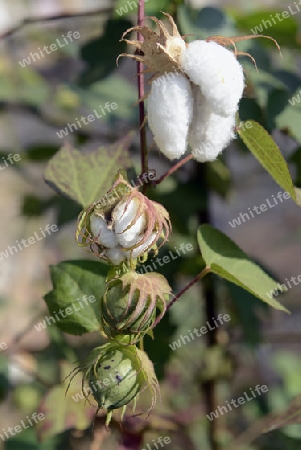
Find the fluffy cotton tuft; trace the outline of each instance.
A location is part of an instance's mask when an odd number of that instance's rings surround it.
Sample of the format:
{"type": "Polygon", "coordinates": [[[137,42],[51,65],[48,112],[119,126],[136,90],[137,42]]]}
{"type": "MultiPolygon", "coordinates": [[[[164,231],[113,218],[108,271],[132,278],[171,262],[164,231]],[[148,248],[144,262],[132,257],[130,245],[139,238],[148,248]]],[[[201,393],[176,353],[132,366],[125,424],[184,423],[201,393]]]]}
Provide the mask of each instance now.
{"type": "Polygon", "coordinates": [[[118,248],[113,248],[108,250],[107,250],[106,254],[108,258],[114,265],[118,265],[127,258],[126,257],[125,253],[120,249],[118,248]]]}
{"type": "Polygon", "coordinates": [[[234,130],[235,124],[235,114],[228,117],[223,117],[213,113],[211,105],[198,87],[194,87],[194,92],[195,98],[194,115],[189,134],[189,144],[195,159],[200,162],[213,161],[221,153],[224,148],[228,146],[230,142],[235,136],[234,130]]]}
{"type": "Polygon", "coordinates": [[[125,252],[128,259],[133,258],[137,258],[143,254],[151,245],[155,243],[158,237],[156,232],[153,232],[145,242],[131,251],[129,250],[125,252]]]}
{"type": "Polygon", "coordinates": [[[125,248],[128,248],[136,244],[141,238],[141,234],[144,229],[146,225],[146,219],[145,214],[140,215],[137,219],[136,217],[140,203],[137,199],[132,199],[129,203],[125,202],[119,203],[115,208],[113,212],[113,216],[115,221],[115,231],[117,240],[120,245],[125,248]]]}
{"type": "Polygon", "coordinates": [[[107,227],[107,224],[105,220],[101,217],[93,213],[90,218],[90,222],[91,232],[96,239],[97,237],[97,242],[102,245],[108,248],[115,248],[118,243],[114,232],[107,227]]]}
{"type": "Polygon", "coordinates": [[[244,78],[243,69],[241,65],[237,60],[233,52],[218,44],[212,41],[197,40],[190,43],[182,53],[180,59],[181,64],[183,69],[193,83],[199,86],[212,107],[214,113],[218,114],[224,117],[231,116],[237,111],[239,101],[242,96],[244,88],[244,78]]]}
{"type": "Polygon", "coordinates": [[[169,73],[159,77],[152,82],[151,90],[148,99],[148,118],[149,126],[154,136],[155,141],[159,149],[165,156],[171,160],[180,158],[185,152],[187,148],[188,130],[192,119],[193,105],[193,100],[190,82],[185,75],[178,73],[169,73]]]}

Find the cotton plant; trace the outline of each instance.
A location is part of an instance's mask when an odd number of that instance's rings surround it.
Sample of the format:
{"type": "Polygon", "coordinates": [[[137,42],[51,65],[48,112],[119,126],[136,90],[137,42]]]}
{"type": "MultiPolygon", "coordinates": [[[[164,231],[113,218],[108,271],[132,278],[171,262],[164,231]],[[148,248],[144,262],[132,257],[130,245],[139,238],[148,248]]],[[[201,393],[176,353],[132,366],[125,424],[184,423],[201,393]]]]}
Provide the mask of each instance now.
{"type": "MultiPolygon", "coordinates": [[[[276,283],[254,263],[226,235],[206,224],[202,224],[198,231],[198,241],[204,264],[203,268],[193,281],[178,294],[173,293],[168,281],[158,272],[139,274],[136,268],[151,256],[156,256],[162,246],[166,244],[172,234],[172,219],[164,206],[148,198],[145,185],[131,186],[124,173],[119,170],[113,183],[107,193],[92,199],[83,197],[81,190],[75,199],[84,206],[78,220],[76,235],[77,243],[104,264],[107,270],[98,290],[97,320],[83,321],[78,333],[98,330],[107,343],[92,350],[86,361],[78,366],[74,373],[83,372],[83,384],[89,384],[98,409],[104,409],[107,413],[107,426],[110,422],[114,410],[122,408],[123,412],[129,403],[137,400],[139,394],[145,389],[149,389],[152,398],[150,411],[154,408],[159,388],[153,365],[143,348],[143,340],[149,337],[155,338],[155,329],[170,307],[195,283],[201,280],[209,273],[214,273],[242,287],[276,309],[287,311],[283,305],[265,294],[276,287],[276,283]],[[106,374],[114,370],[114,382],[104,389],[102,381],[106,374]],[[234,264],[239,259],[240,267],[234,264]]],[[[199,163],[211,162],[216,159],[235,137],[235,131],[239,132],[243,140],[259,160],[263,160],[262,148],[254,145],[254,133],[268,148],[271,156],[277,158],[282,171],[281,177],[268,168],[271,174],[280,185],[284,184],[296,201],[296,196],[287,167],[277,146],[259,124],[252,122],[252,130],[240,131],[236,128],[239,104],[247,82],[243,68],[237,58],[239,54],[235,44],[250,37],[232,37],[214,36],[204,40],[195,40],[187,45],[171,16],[165,13],[171,29],[171,34],[164,22],[152,16],[158,27],[157,32],[145,25],[140,25],[125,31],[121,39],[137,48],[135,54],[124,53],[120,55],[134,59],[145,66],[144,72],[151,73],[149,94],[138,101],[143,102],[147,96],[147,113],[148,123],[160,152],[170,160],[179,159],[187,153],[199,163]],[[124,37],[131,32],[139,32],[143,37],[139,40],[129,40],[124,37]]],[[[82,186],[88,185],[88,176],[82,169],[84,162],[74,153],[79,162],[76,174],[83,180],[82,186]]],[[[55,184],[52,178],[53,168],[68,151],[63,149],[61,155],[54,157],[49,169],[49,181],[55,184]]],[[[76,286],[82,290],[87,276],[86,272],[80,272],[76,279],[76,286]]],[[[155,187],[179,167],[179,162],[159,179],[153,181],[155,187]]],[[[147,161],[147,154],[141,140],[141,151],[147,161]]],[[[114,149],[126,151],[119,142],[114,149]]],[[[55,287],[59,283],[54,272],[53,281],[55,287]]],[[[96,165],[92,155],[89,164],[96,165]]],[[[93,283],[97,283],[93,269],[93,283]]],[[[94,184],[91,189],[95,197],[94,184]]],[[[140,129],[145,127],[144,119],[140,129]]],[[[103,157],[99,150],[99,158],[103,157]]]]}

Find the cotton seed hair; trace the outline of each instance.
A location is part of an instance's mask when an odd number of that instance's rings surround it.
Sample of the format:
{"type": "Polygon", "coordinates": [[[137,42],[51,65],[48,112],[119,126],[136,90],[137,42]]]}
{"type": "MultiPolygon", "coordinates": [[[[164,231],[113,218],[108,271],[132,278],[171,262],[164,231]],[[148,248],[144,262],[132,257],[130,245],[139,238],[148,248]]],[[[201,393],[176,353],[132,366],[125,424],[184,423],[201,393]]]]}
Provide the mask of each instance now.
{"type": "Polygon", "coordinates": [[[169,159],[178,159],[185,153],[187,148],[189,127],[192,119],[193,109],[193,100],[191,84],[185,75],[178,73],[171,73],[158,77],[152,84],[148,100],[148,122],[156,143],[161,152],[169,159]]]}
{"type": "MultiPolygon", "coordinates": [[[[220,36],[212,36],[204,40],[197,40],[187,44],[181,36],[173,19],[169,14],[162,12],[170,24],[170,32],[163,22],[155,17],[149,17],[158,26],[156,31],[147,25],[132,27],[123,34],[122,40],[136,48],[135,54],[122,53],[119,57],[124,56],[131,58],[144,64],[144,72],[154,74],[149,81],[151,86],[148,102],[148,115],[149,125],[159,150],[169,159],[179,159],[186,151],[189,144],[194,158],[200,162],[212,161],[219,155],[235,136],[235,116],[245,87],[243,69],[236,56],[241,53],[236,50],[235,43],[254,38],[262,37],[272,40],[280,51],[278,43],[272,37],[259,35],[230,37],[220,36]],[[143,37],[143,41],[125,39],[126,34],[134,31],[140,33],[143,37]],[[235,51],[227,50],[230,45],[234,47],[235,51]]],[[[251,58],[255,64],[254,58],[250,54],[242,53],[251,58]]]]}
{"type": "Polygon", "coordinates": [[[238,104],[242,96],[244,88],[244,79],[243,68],[236,58],[232,51],[229,50],[213,41],[210,42],[198,40],[190,43],[182,53],[180,59],[183,69],[193,83],[199,87],[211,106],[214,113],[225,117],[235,114],[238,108],[238,104]]]}
{"type": "Polygon", "coordinates": [[[213,113],[211,105],[199,88],[196,85],[193,90],[195,99],[194,114],[189,133],[189,139],[188,141],[194,158],[199,162],[214,161],[226,146],[227,147],[231,141],[235,136],[234,130],[235,124],[235,113],[228,117],[223,117],[213,113]]]}
{"type": "Polygon", "coordinates": [[[229,144],[234,137],[235,115],[238,109],[238,103],[242,96],[244,87],[244,79],[243,70],[233,53],[215,42],[195,41],[182,50],[180,57],[182,68],[186,75],[179,73],[168,73],[159,77],[153,81],[148,99],[148,121],[156,143],[161,152],[169,159],[179,159],[186,152],[188,143],[195,159],[200,162],[213,161],[229,144]]]}

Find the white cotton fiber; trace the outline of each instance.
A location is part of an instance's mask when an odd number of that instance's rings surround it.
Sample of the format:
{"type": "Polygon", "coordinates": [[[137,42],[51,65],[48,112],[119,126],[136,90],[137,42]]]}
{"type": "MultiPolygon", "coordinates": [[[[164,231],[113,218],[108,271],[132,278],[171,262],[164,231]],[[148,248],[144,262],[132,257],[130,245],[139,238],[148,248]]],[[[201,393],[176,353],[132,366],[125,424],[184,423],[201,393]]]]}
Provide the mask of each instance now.
{"type": "Polygon", "coordinates": [[[110,261],[115,265],[119,265],[126,257],[125,253],[120,249],[118,248],[115,248],[107,250],[106,254],[110,261]]]}
{"type": "Polygon", "coordinates": [[[154,136],[154,139],[159,149],[165,156],[171,160],[180,158],[186,152],[189,126],[192,119],[193,101],[190,82],[185,75],[178,73],[169,73],[161,76],[152,82],[151,90],[148,99],[148,118],[149,126],[154,136]]]}
{"type": "Polygon", "coordinates": [[[244,78],[243,69],[241,65],[237,60],[233,52],[218,44],[212,41],[197,40],[190,43],[182,53],[180,59],[181,64],[183,69],[193,83],[199,86],[212,107],[214,112],[225,117],[232,115],[237,111],[239,101],[243,95],[244,85],[244,78]]]}
{"type": "Polygon", "coordinates": [[[123,202],[119,203],[115,208],[113,212],[113,216],[115,223],[114,228],[116,235],[117,240],[120,245],[125,248],[131,247],[136,244],[141,237],[140,235],[146,225],[146,218],[144,213],[136,219],[135,219],[140,203],[138,199],[133,198],[129,203],[123,202]],[[134,222],[130,227],[130,225],[134,220],[134,222]]]}
{"type": "Polygon", "coordinates": [[[200,162],[213,161],[221,153],[224,148],[228,146],[230,142],[235,136],[234,130],[235,124],[235,115],[227,117],[223,117],[213,113],[211,105],[198,87],[194,87],[195,100],[194,115],[189,134],[189,144],[195,159],[200,162]]]}
{"type": "Polygon", "coordinates": [[[152,232],[149,238],[142,244],[136,248],[131,251],[129,250],[125,252],[128,259],[132,258],[133,259],[137,258],[142,255],[151,244],[154,244],[158,237],[156,232],[152,232]]]}
{"type": "Polygon", "coordinates": [[[108,229],[106,221],[101,217],[92,213],[90,217],[90,227],[92,235],[96,238],[98,243],[108,248],[113,248],[117,246],[118,244],[116,237],[113,231],[109,229],[108,229]]]}

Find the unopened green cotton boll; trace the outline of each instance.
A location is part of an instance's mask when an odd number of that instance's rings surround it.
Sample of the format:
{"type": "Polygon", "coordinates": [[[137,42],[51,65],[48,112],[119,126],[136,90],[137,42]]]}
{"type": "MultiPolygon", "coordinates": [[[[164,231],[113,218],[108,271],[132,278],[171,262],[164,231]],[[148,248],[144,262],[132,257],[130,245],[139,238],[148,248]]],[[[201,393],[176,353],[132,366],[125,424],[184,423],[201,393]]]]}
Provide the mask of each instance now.
{"type": "Polygon", "coordinates": [[[152,82],[151,90],[148,99],[148,118],[149,126],[154,136],[154,139],[159,149],[165,156],[171,160],[180,158],[186,152],[189,126],[192,120],[193,106],[193,100],[190,82],[184,74],[173,72],[159,77],[152,82]]]}
{"type": "Polygon", "coordinates": [[[109,425],[112,416],[112,412],[116,409],[123,408],[122,417],[125,411],[124,407],[126,407],[132,400],[136,400],[139,393],[146,389],[148,390],[151,396],[151,405],[148,411],[149,413],[154,408],[159,390],[159,384],[155,374],[153,365],[144,351],[140,350],[135,345],[127,345],[121,344],[120,340],[116,338],[115,340],[93,349],[84,362],[74,370],[70,374],[71,381],[79,372],[83,371],[82,387],[83,385],[83,394],[87,399],[91,392],[99,409],[103,409],[107,410],[107,414],[106,425],[109,425]],[[87,382],[89,386],[89,394],[84,386],[87,382]]]}
{"type": "Polygon", "coordinates": [[[196,160],[200,162],[213,161],[229,144],[235,136],[234,130],[235,124],[235,116],[234,114],[228,117],[222,117],[212,112],[211,104],[208,101],[197,86],[194,87],[195,99],[194,117],[189,132],[189,143],[193,155],[196,160]]]}
{"type": "Polygon", "coordinates": [[[213,112],[224,117],[231,116],[237,111],[239,102],[243,94],[244,86],[244,79],[243,68],[236,58],[233,52],[218,44],[212,41],[197,40],[188,44],[187,48],[182,53],[180,57],[181,64],[183,69],[193,83],[199,87],[211,106],[213,112]]]}

